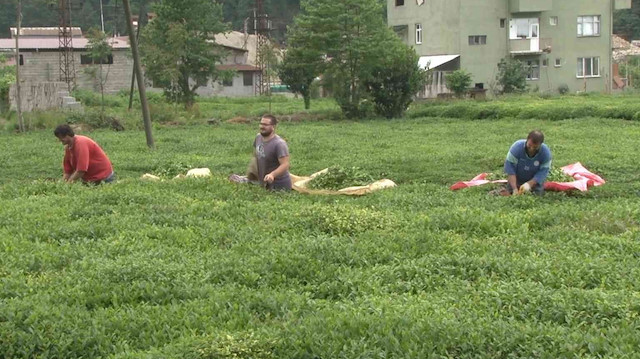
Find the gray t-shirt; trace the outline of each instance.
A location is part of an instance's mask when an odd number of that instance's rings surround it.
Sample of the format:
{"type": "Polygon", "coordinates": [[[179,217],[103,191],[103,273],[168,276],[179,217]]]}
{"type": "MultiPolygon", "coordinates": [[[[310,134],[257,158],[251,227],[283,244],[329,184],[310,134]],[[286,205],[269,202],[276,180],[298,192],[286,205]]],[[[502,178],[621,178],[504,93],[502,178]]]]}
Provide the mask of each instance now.
{"type": "MultiPolygon", "coordinates": [[[[265,143],[262,136],[259,133],[254,140],[254,145],[255,155],[257,159],[258,171],[258,178],[261,185],[264,185],[263,180],[265,175],[270,173],[276,169],[280,164],[278,159],[289,155],[289,152],[287,144],[282,138],[277,135],[265,143]]],[[[273,183],[267,188],[272,189],[291,189],[291,179],[288,171],[282,175],[275,178],[273,183]]]]}

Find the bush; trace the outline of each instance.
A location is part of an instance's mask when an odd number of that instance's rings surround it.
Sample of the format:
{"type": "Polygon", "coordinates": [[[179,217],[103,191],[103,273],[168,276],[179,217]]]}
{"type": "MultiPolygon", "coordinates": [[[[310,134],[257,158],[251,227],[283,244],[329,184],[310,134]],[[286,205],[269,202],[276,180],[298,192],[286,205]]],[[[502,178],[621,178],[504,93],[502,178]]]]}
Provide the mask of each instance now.
{"type": "Polygon", "coordinates": [[[461,97],[468,88],[472,81],[471,74],[462,69],[460,69],[446,75],[446,85],[448,89],[454,92],[457,97],[461,97]]]}
{"type": "MultiPolygon", "coordinates": [[[[72,96],[76,98],[76,100],[80,102],[86,106],[101,106],[102,102],[101,95],[100,93],[88,90],[81,89],[77,89],[72,92],[72,96]]],[[[117,95],[104,95],[104,106],[109,107],[126,107],[125,103],[121,97],[117,95]]]]}
{"type": "Polygon", "coordinates": [[[101,113],[101,111],[97,109],[88,109],[84,112],[71,112],[68,116],[66,122],[70,124],[85,124],[93,129],[106,128],[110,128],[119,131],[125,130],[121,120],[116,117],[106,113],[101,113]]]}
{"type": "Polygon", "coordinates": [[[567,84],[562,84],[558,86],[558,90],[557,88],[559,94],[564,95],[568,93],[569,92],[569,88],[567,84]]]}
{"type": "Polygon", "coordinates": [[[409,105],[413,100],[413,96],[417,93],[424,84],[425,78],[425,72],[418,65],[418,57],[413,49],[401,43],[397,43],[394,50],[389,52],[388,56],[383,57],[386,59],[373,66],[371,77],[366,82],[367,89],[375,105],[375,112],[379,115],[387,118],[402,117],[409,105]]]}
{"type": "Polygon", "coordinates": [[[169,104],[163,103],[153,103],[149,104],[151,117],[153,122],[162,123],[176,122],[179,117],[178,111],[175,106],[169,104]]]}
{"type": "Polygon", "coordinates": [[[502,87],[503,93],[520,93],[525,91],[527,86],[526,80],[527,70],[524,63],[518,60],[507,58],[503,58],[498,65],[498,74],[496,80],[502,87]]]}

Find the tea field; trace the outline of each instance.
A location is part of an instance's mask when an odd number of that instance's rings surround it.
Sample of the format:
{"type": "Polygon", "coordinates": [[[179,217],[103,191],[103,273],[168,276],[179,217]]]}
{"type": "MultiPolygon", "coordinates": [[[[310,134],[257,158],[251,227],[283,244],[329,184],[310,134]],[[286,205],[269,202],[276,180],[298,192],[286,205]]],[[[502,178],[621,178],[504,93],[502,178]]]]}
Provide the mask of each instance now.
{"type": "Polygon", "coordinates": [[[511,118],[477,120],[416,116],[401,120],[283,122],[277,131],[289,141],[293,174],[306,175],[332,165],[361,167],[377,178],[392,178],[399,187],[362,197],[311,196],[294,193],[267,193],[258,187],[229,183],[227,176],[245,171],[258,123],[155,127],[157,150],[147,150],[143,132],[99,130],[89,133],[109,153],[119,178],[116,184],[94,187],[60,183],[62,147],[49,129],[22,134],[0,134],[0,358],[611,358],[640,358],[640,173],[637,157],[640,121],[584,117],[562,120],[511,118]],[[510,144],[536,128],[544,130],[556,167],[579,161],[609,182],[584,193],[548,193],[543,197],[489,197],[487,186],[452,192],[447,187],[482,172],[500,170],[510,144]],[[213,178],[146,182],[138,178],[147,171],[169,178],[192,167],[210,167],[213,178]]]}

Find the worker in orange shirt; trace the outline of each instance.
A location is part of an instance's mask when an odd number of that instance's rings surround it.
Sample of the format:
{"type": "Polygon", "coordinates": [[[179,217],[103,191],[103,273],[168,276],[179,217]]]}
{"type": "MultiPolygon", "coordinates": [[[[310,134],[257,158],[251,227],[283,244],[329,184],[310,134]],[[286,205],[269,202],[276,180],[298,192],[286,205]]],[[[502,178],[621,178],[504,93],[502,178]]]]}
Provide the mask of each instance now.
{"type": "Polygon", "coordinates": [[[86,183],[96,184],[113,182],[115,178],[111,162],[100,146],[94,141],[88,137],[75,134],[72,128],[66,124],[57,126],[53,133],[65,147],[63,166],[64,173],[63,178],[66,182],[74,182],[79,179],[86,183]]]}

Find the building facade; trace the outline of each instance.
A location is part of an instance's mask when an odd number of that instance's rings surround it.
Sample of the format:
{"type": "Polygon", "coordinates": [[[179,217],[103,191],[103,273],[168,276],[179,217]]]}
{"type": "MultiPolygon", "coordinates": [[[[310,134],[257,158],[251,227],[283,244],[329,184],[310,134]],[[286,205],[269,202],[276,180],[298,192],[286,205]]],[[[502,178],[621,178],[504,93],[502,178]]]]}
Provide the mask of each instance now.
{"type": "Polygon", "coordinates": [[[613,10],[631,8],[631,0],[387,0],[388,23],[405,43],[414,47],[420,58],[420,65],[431,70],[430,80],[423,93],[423,97],[434,97],[447,92],[445,74],[461,68],[471,73],[474,87],[491,90],[498,89],[496,78],[499,60],[510,57],[523,61],[528,69],[527,79],[530,88],[545,92],[553,92],[566,85],[571,92],[586,91],[610,92],[612,80],[611,73],[612,34],[613,10]]]}
{"type": "MultiPolygon", "coordinates": [[[[254,85],[259,79],[262,70],[255,66],[256,48],[256,36],[234,31],[222,34],[217,34],[214,41],[223,48],[226,54],[218,69],[235,72],[233,78],[227,81],[208,82],[197,89],[197,93],[202,96],[250,97],[255,95],[254,85]]],[[[58,28],[50,27],[48,28],[22,28],[20,36],[20,68],[22,80],[30,82],[53,82],[60,81],[60,52],[58,34],[58,28]]],[[[114,37],[107,39],[113,52],[104,62],[103,71],[105,93],[113,93],[130,90],[133,71],[133,62],[127,37],[114,37]]],[[[88,39],[83,36],[80,28],[72,28],[73,61],[75,72],[75,84],[78,88],[96,91],[100,91],[100,79],[98,75],[97,68],[89,56],[88,47],[88,39]]],[[[0,39],[0,54],[4,54],[10,59],[15,56],[15,28],[11,28],[12,38],[0,39]]],[[[148,91],[162,91],[162,88],[153,88],[153,83],[148,81],[148,91]]]]}

